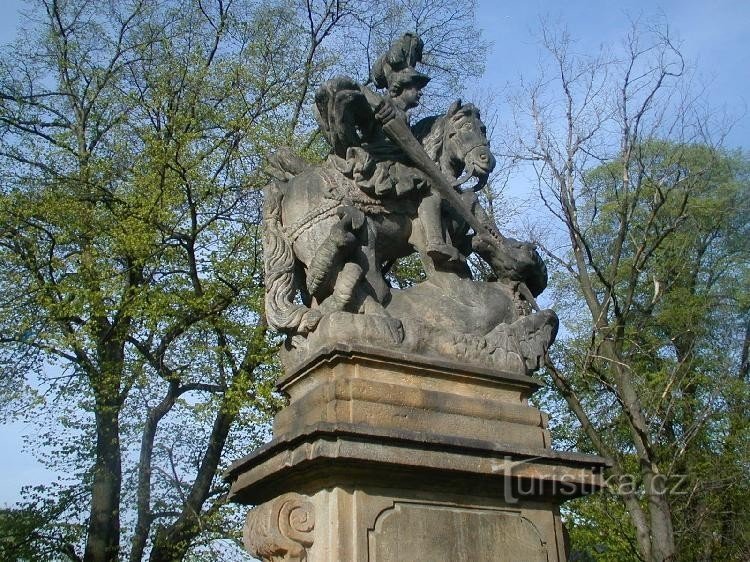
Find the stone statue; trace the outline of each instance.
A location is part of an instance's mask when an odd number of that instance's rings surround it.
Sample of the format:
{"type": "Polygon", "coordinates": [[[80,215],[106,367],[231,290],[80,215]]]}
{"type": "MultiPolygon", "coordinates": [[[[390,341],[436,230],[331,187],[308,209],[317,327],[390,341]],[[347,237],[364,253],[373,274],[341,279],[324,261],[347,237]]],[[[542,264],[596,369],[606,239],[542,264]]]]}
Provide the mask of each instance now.
{"type": "Polygon", "coordinates": [[[332,149],[325,163],[313,167],[284,148],[268,159],[274,180],[265,189],[264,225],[265,231],[266,312],[270,325],[288,335],[284,362],[299,363],[314,350],[340,342],[382,346],[408,353],[449,358],[521,374],[537,369],[557,331],[557,318],[551,310],[539,311],[534,299],[546,286],[546,267],[532,245],[502,236],[479,203],[475,193],[485,185],[495,163],[477,107],[454,102],[443,116],[428,117],[410,127],[408,111],[416,107],[430,78],[416,69],[422,58],[423,42],[417,35],[406,33],[379,58],[372,69],[373,86],[387,91],[382,95],[344,76],[325,82],[315,95],[315,116],[332,149]],[[387,282],[387,273],[397,259],[417,253],[426,271],[426,280],[406,290],[395,289],[387,282]],[[475,281],[466,259],[473,251],[487,262],[494,273],[494,281],[475,281]],[[478,181],[473,188],[464,188],[473,177],[478,181]]]}

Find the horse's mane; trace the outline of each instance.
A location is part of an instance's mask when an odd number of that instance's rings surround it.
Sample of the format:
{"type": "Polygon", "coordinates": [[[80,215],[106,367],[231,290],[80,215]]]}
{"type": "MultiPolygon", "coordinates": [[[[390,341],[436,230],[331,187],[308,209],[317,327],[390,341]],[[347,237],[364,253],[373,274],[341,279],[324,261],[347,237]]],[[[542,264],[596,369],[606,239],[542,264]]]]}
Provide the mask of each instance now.
{"type": "Polygon", "coordinates": [[[418,122],[412,127],[412,131],[417,139],[423,146],[425,150],[432,160],[437,160],[441,151],[446,118],[443,114],[442,116],[431,116],[423,119],[418,122]]]}
{"type": "Polygon", "coordinates": [[[435,161],[440,157],[445,129],[448,119],[459,114],[468,115],[476,111],[478,115],[478,110],[472,103],[462,104],[460,99],[451,106],[445,115],[427,117],[421,120],[412,127],[412,131],[417,139],[423,146],[428,155],[435,161]]]}

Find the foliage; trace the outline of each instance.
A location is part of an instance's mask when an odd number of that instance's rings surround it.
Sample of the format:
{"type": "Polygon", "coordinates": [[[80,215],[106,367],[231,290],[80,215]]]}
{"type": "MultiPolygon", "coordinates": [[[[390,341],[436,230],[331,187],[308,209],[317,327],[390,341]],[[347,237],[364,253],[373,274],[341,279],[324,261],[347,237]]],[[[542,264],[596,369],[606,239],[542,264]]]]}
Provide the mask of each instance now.
{"type": "Polygon", "coordinates": [[[544,29],[543,42],[553,61],[554,78],[531,85],[526,110],[534,122],[528,136],[522,132],[512,149],[516,157],[532,163],[540,179],[539,197],[556,221],[539,241],[549,260],[555,300],[565,326],[547,365],[547,379],[557,392],[548,395],[547,408],[560,413],[554,432],[569,446],[607,456],[614,462],[608,483],[623,505],[613,509],[611,494],[580,500],[570,512],[574,549],[597,559],[691,560],[740,559],[747,547],[747,479],[743,475],[750,457],[746,411],[750,394],[747,365],[750,312],[747,299],[750,261],[748,210],[750,170],[745,155],[728,152],[710,142],[711,124],[697,108],[684,82],[684,61],[665,31],[657,27],[644,30],[635,25],[620,54],[578,55],[569,36],[544,29]],[[627,513],[630,525],[623,528],[620,513],[627,513]],[[605,551],[591,551],[601,541],[605,551]]]}
{"type": "Polygon", "coordinates": [[[570,537],[571,549],[569,560],[573,562],[623,562],[640,560],[634,535],[628,519],[628,514],[616,494],[606,490],[593,496],[573,500],[564,505],[565,525],[570,537]]]}
{"type": "Polygon", "coordinates": [[[83,525],[73,522],[58,523],[64,514],[69,518],[74,519],[71,509],[76,503],[71,490],[61,490],[54,500],[50,498],[46,487],[41,486],[36,489],[27,489],[25,495],[28,499],[22,507],[0,510],[0,555],[3,560],[21,560],[31,562],[43,562],[56,559],[76,559],[75,545],[80,539],[83,529],[83,525]]]}
{"type": "MultiPolygon", "coordinates": [[[[750,394],[741,364],[748,320],[747,284],[748,276],[748,163],[738,155],[728,155],[700,145],[681,145],[652,141],[638,147],[638,173],[643,176],[638,201],[630,213],[629,240],[625,242],[617,275],[607,271],[619,223],[617,199],[619,162],[597,168],[586,177],[587,189],[581,199],[579,216],[585,228],[593,262],[601,266],[603,276],[617,278],[613,299],[633,294],[628,313],[624,315],[618,359],[626,364],[641,400],[648,423],[654,462],[658,465],[666,483],[674,527],[676,550],[681,559],[738,559],[748,536],[744,525],[749,488],[744,473],[750,453],[745,410],[750,394]],[[652,248],[647,262],[637,260],[643,247],[652,248]]],[[[572,336],[556,358],[565,369],[567,384],[577,389],[578,400],[595,421],[602,438],[622,465],[636,460],[629,443],[629,420],[613,401],[608,364],[592,354],[592,326],[584,320],[568,324],[572,336]]],[[[598,498],[588,501],[586,510],[599,510],[595,525],[577,526],[579,540],[594,529],[603,527],[604,513],[612,513],[611,500],[598,498]]],[[[557,291],[575,291],[575,280],[559,271],[557,291]]]]}
{"type": "MultiPolygon", "coordinates": [[[[317,84],[337,73],[356,68],[355,77],[366,76],[377,47],[407,29],[416,29],[433,46],[437,35],[449,34],[430,55],[438,85],[466,74],[450,54],[466,48],[454,31],[473,19],[473,4],[456,11],[453,2],[321,2],[225,0],[183,2],[39,0],[29,22],[36,41],[21,41],[5,48],[0,70],[0,354],[4,369],[0,398],[4,416],[24,416],[40,428],[33,446],[47,464],[63,475],[61,486],[38,487],[19,508],[3,515],[13,528],[6,558],[44,552],[45,559],[96,560],[164,560],[243,557],[238,548],[239,510],[225,502],[226,486],[219,477],[227,463],[268,438],[268,417],[279,404],[271,389],[279,368],[274,361],[275,337],[267,332],[263,315],[263,280],[260,226],[262,155],[286,143],[315,158],[324,150],[307,114],[317,84]],[[353,38],[363,49],[338,47],[353,38]]],[[[482,45],[471,54],[481,60],[482,45]]]]}

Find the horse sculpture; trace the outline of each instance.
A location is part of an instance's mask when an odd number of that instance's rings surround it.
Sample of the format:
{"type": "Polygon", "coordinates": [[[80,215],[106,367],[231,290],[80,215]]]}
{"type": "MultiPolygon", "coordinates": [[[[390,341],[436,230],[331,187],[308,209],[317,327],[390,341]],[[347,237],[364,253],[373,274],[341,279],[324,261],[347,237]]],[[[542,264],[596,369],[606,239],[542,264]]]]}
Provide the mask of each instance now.
{"type": "MultiPolygon", "coordinates": [[[[483,338],[502,326],[503,353],[507,353],[509,336],[517,342],[528,340],[548,324],[537,350],[516,350],[522,364],[524,355],[533,355],[532,363],[537,363],[556,331],[556,319],[548,314],[535,314],[529,319],[530,306],[518,303],[521,298],[512,283],[485,283],[474,281],[464,259],[472,252],[474,240],[465,222],[445,208],[438,215],[419,212],[424,199],[437,196],[422,188],[403,194],[375,195],[358,187],[355,174],[346,175],[347,168],[330,160],[316,168],[286,157],[286,181],[271,182],[265,192],[266,309],[270,325],[291,335],[292,347],[306,344],[303,337],[315,331],[325,316],[341,319],[341,314],[349,314],[347,322],[355,324],[367,318],[372,332],[372,318],[382,319],[393,342],[402,343],[411,338],[413,348],[446,347],[446,342],[441,340],[438,317],[428,326],[423,321],[431,316],[415,308],[409,293],[391,289],[384,276],[393,261],[418,252],[431,283],[416,289],[423,292],[439,284],[438,292],[451,290],[492,301],[472,324],[456,326],[458,333],[469,334],[456,344],[464,349],[487,344],[468,341],[475,336],[483,338]],[[427,231],[440,229],[456,252],[455,258],[439,261],[431,254],[427,231]],[[404,333],[403,321],[420,335],[404,333]],[[505,333],[515,322],[517,335],[505,333]]],[[[472,178],[477,178],[476,190],[484,186],[495,163],[477,107],[457,101],[444,116],[426,118],[412,127],[416,138],[458,190],[472,178]]],[[[538,277],[547,277],[540,259],[529,245],[525,245],[526,262],[538,277]]],[[[476,214],[483,213],[473,189],[461,193],[476,214]]],[[[480,240],[475,246],[480,252],[486,249],[480,240]]],[[[458,341],[452,336],[449,347],[458,341]]]]}

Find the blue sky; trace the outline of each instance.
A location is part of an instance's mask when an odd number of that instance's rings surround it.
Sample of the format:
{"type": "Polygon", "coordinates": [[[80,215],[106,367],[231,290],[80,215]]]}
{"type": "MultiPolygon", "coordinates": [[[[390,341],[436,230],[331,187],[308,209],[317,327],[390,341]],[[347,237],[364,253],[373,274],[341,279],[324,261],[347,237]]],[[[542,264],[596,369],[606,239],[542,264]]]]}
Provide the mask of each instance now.
{"type": "Polygon", "coordinates": [[[705,87],[712,107],[724,110],[737,121],[725,142],[728,147],[750,149],[750,38],[750,0],[673,0],[659,1],[631,0],[569,0],[565,2],[546,0],[528,0],[516,3],[487,0],[479,0],[478,20],[486,38],[494,42],[488,61],[484,81],[486,85],[499,89],[507,85],[516,86],[521,75],[534,76],[539,58],[536,37],[541,17],[567,26],[580,52],[595,52],[601,45],[617,47],[627,31],[632,18],[648,23],[660,19],[668,23],[670,34],[676,38],[689,65],[695,68],[697,81],[705,87]]]}
{"type": "MultiPolygon", "coordinates": [[[[668,22],[671,32],[680,40],[683,53],[696,68],[698,76],[705,85],[713,106],[725,109],[738,119],[725,144],[733,148],[750,148],[750,118],[747,107],[750,103],[750,48],[747,44],[750,25],[750,0],[671,0],[658,2],[641,0],[589,0],[504,2],[480,0],[478,18],[484,37],[493,42],[483,86],[499,90],[507,84],[517,84],[520,75],[534,76],[539,54],[533,33],[537,30],[540,16],[566,24],[581,50],[594,50],[621,40],[628,27],[629,17],[642,17],[646,22],[662,16],[668,22]]],[[[21,452],[23,425],[0,426],[0,450],[4,451],[3,468],[0,477],[0,505],[17,501],[21,485],[39,483],[51,475],[40,467],[30,454],[21,452]]],[[[13,38],[20,19],[17,12],[25,3],[19,0],[0,0],[0,44],[13,38]]]]}

